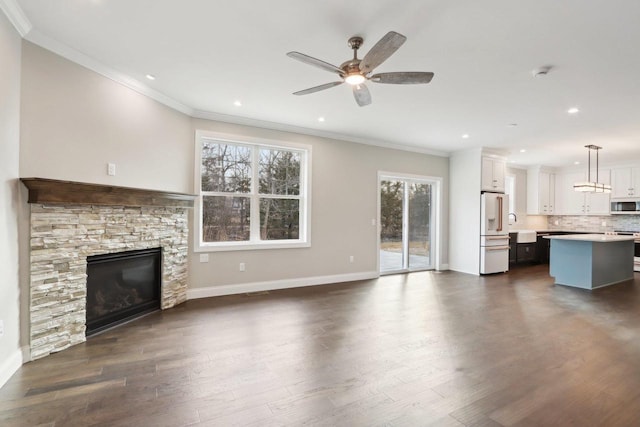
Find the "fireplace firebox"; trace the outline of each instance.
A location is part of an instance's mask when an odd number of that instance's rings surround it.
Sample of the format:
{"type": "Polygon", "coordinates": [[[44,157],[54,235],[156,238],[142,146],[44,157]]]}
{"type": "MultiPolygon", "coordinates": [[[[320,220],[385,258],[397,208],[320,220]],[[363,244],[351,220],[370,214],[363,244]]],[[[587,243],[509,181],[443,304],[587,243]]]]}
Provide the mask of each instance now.
{"type": "Polygon", "coordinates": [[[87,257],[87,292],[86,321],[86,336],[90,336],[119,324],[126,322],[147,313],[161,309],[161,290],[162,248],[153,248],[151,249],[139,250],[97,255],[87,257]]]}

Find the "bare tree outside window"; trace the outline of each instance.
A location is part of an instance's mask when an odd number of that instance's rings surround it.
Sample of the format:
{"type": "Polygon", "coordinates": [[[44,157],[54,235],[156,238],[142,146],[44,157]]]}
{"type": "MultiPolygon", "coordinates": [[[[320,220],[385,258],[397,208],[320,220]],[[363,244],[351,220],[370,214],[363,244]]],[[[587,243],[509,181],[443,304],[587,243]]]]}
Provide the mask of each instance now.
{"type": "Polygon", "coordinates": [[[411,183],[409,186],[409,219],[408,235],[409,241],[409,248],[410,254],[424,256],[429,256],[431,252],[430,247],[431,238],[430,233],[431,229],[430,225],[432,221],[431,214],[432,187],[430,184],[418,183],[411,183]]]}
{"type": "Polygon", "coordinates": [[[266,149],[260,149],[260,165],[259,172],[260,194],[287,195],[300,195],[300,153],[282,150],[266,149]]]}
{"type": "Polygon", "coordinates": [[[252,173],[251,162],[251,148],[243,146],[210,142],[204,142],[202,148],[201,182],[203,191],[218,192],[230,192],[249,193],[251,186],[251,177],[252,173]]]}
{"type": "MultiPolygon", "coordinates": [[[[285,150],[269,149],[261,149],[259,165],[259,190],[260,194],[277,196],[282,195],[300,195],[300,153],[285,150]]],[[[265,240],[299,239],[299,201],[295,199],[275,198],[260,198],[260,239],[265,240]]]]}
{"type": "Polygon", "coordinates": [[[383,180],[380,184],[381,188],[380,199],[381,206],[380,211],[381,240],[383,249],[395,252],[400,252],[401,250],[403,227],[403,210],[404,182],[399,180],[383,180]]]}
{"type": "MultiPolygon", "coordinates": [[[[243,146],[213,142],[202,143],[201,190],[215,194],[224,193],[249,193],[251,189],[251,148],[243,146]]],[[[250,240],[250,199],[246,197],[235,197],[231,195],[209,195],[203,196],[202,208],[203,212],[202,237],[204,242],[243,241],[250,240]]]]}
{"type": "Polygon", "coordinates": [[[237,241],[248,241],[250,238],[250,210],[251,200],[247,197],[233,197],[205,196],[203,199],[203,242],[210,242],[237,241]]]}

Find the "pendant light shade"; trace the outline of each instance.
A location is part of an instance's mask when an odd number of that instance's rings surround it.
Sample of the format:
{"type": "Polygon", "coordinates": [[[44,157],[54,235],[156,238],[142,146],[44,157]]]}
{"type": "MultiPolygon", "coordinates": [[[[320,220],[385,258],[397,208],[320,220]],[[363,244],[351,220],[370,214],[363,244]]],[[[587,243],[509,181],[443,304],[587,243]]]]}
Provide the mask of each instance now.
{"type": "Polygon", "coordinates": [[[603,193],[611,193],[611,187],[610,185],[598,182],[598,178],[599,160],[598,151],[603,148],[595,145],[586,145],[585,148],[588,148],[589,152],[588,157],[588,167],[587,182],[574,183],[574,190],[580,192],[603,193]],[[591,151],[596,151],[596,177],[595,181],[591,181],[591,151]]]}

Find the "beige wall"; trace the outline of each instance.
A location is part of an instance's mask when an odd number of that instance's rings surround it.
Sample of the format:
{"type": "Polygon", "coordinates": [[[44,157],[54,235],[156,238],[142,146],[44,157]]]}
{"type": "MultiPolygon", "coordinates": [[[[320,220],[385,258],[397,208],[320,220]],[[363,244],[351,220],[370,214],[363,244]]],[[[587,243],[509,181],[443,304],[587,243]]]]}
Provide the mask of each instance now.
{"type": "Polygon", "coordinates": [[[23,54],[20,175],[24,177],[38,177],[184,192],[191,192],[193,184],[193,147],[190,131],[190,118],[126,87],[28,42],[23,41],[23,54]],[[108,162],[116,163],[116,176],[107,176],[108,162]]]}
{"type": "Polygon", "coordinates": [[[312,278],[377,272],[377,227],[370,223],[377,215],[377,171],[443,177],[442,264],[447,262],[448,159],[444,158],[259,128],[189,118],[102,76],[25,41],[23,50],[22,135],[20,159],[21,175],[188,192],[193,192],[194,172],[195,129],[200,129],[272,139],[283,139],[312,146],[312,182],[311,247],[299,249],[213,252],[208,263],[199,263],[199,254],[190,251],[190,288],[202,288],[251,283],[280,281],[288,279],[312,278]],[[114,178],[106,175],[106,162],[117,163],[118,173],[114,178]],[[238,267],[239,262],[246,263],[246,271],[240,274],[238,267]],[[349,255],[355,256],[355,263],[349,263],[349,255]]]}
{"type": "Polygon", "coordinates": [[[20,306],[18,244],[19,188],[19,142],[21,38],[8,21],[4,14],[0,13],[0,62],[2,68],[0,82],[0,318],[4,323],[4,336],[0,337],[0,387],[22,362],[20,348],[20,306]]]}
{"type": "MultiPolygon", "coordinates": [[[[315,137],[256,128],[194,119],[193,130],[199,129],[308,144],[312,147],[312,189],[311,248],[296,249],[216,252],[209,253],[209,263],[199,263],[199,255],[192,252],[190,274],[191,288],[195,288],[324,276],[346,275],[367,272],[377,272],[377,228],[370,221],[377,218],[377,173],[381,171],[439,177],[444,177],[443,194],[443,206],[447,206],[447,196],[448,158],[438,157],[315,137]],[[246,272],[239,272],[239,262],[246,263],[246,272]],[[355,263],[348,263],[351,255],[355,258],[355,263]]],[[[444,264],[447,259],[445,246],[443,256],[444,264]]],[[[447,224],[443,224],[443,230],[447,230],[447,224]]],[[[448,215],[444,209],[444,219],[448,215]]]]}

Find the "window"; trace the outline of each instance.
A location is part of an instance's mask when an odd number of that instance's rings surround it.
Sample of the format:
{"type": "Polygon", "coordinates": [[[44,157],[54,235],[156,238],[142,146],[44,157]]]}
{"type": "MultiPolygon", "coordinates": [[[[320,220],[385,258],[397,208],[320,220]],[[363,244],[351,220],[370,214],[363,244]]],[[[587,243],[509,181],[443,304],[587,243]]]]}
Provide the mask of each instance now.
{"type": "Polygon", "coordinates": [[[509,213],[516,213],[515,207],[516,205],[516,198],[515,185],[516,179],[515,175],[510,174],[506,176],[506,185],[505,192],[509,197],[509,213]]]}
{"type": "Polygon", "coordinates": [[[232,137],[198,131],[196,135],[197,156],[196,171],[196,186],[198,193],[197,249],[202,250],[226,250],[259,249],[309,246],[308,214],[309,198],[309,169],[310,147],[287,143],[232,137]]]}

